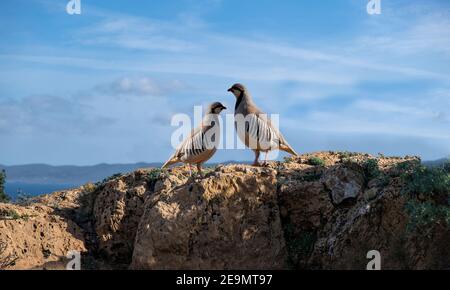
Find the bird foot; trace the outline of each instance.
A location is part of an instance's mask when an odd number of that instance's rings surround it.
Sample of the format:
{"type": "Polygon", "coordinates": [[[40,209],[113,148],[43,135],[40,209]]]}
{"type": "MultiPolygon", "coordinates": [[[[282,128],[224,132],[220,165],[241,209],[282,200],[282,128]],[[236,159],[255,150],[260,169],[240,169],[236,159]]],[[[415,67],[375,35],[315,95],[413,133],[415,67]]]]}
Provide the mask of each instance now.
{"type": "Polygon", "coordinates": [[[202,179],[204,176],[203,172],[196,171],[192,171],[190,175],[190,177],[194,180],[202,179]]]}

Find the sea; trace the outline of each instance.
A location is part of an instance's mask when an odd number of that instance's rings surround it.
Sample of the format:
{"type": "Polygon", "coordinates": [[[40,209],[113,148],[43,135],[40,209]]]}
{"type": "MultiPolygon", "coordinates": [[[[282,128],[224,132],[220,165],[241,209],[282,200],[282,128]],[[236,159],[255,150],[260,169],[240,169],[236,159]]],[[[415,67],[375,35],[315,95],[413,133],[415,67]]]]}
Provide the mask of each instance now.
{"type": "Polygon", "coordinates": [[[41,184],[19,183],[11,183],[5,182],[5,191],[14,201],[18,195],[31,196],[36,196],[44,194],[50,193],[67,189],[76,188],[80,186],[76,184],[41,184]]]}

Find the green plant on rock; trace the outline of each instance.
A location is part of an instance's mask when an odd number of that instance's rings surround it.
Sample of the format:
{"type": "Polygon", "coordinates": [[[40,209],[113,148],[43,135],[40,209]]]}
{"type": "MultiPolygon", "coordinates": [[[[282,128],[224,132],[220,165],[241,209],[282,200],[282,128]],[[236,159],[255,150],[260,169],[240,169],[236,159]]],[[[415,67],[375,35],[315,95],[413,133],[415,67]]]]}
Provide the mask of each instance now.
{"type": "Polygon", "coordinates": [[[284,157],[283,158],[284,162],[288,163],[293,161],[295,159],[291,156],[286,156],[284,157]]]}
{"type": "Polygon", "coordinates": [[[444,162],[443,166],[442,164],[442,169],[448,173],[450,173],[450,157],[446,162],[444,162]]]}
{"type": "Polygon", "coordinates": [[[450,176],[448,172],[442,168],[429,168],[420,165],[407,172],[401,175],[406,185],[404,189],[405,192],[411,195],[416,196],[421,194],[429,197],[444,196],[446,197],[450,195],[450,176]]]}
{"type": "Polygon", "coordinates": [[[325,161],[322,159],[318,157],[311,157],[308,159],[308,163],[309,165],[318,166],[325,166],[325,161]]]}
{"type": "Polygon", "coordinates": [[[106,185],[108,182],[116,179],[122,177],[122,175],[121,173],[117,173],[115,174],[105,178],[101,181],[94,184],[95,189],[94,189],[93,193],[92,191],[91,193],[95,194],[102,190],[106,185]]]}
{"type": "Polygon", "coordinates": [[[161,169],[157,168],[153,169],[151,169],[147,175],[147,181],[149,182],[153,182],[159,179],[161,175],[162,172],[161,169]]]}
{"type": "Polygon", "coordinates": [[[153,168],[155,169],[151,169],[148,173],[147,176],[147,180],[150,181],[159,179],[162,172],[162,170],[158,168],[153,168]]]}
{"type": "Polygon", "coordinates": [[[205,175],[209,173],[214,172],[217,168],[217,166],[206,166],[208,167],[204,167],[202,171],[203,171],[203,175],[204,173],[205,175]]]}
{"type": "Polygon", "coordinates": [[[0,202],[5,203],[10,201],[10,200],[9,196],[5,193],[5,187],[4,187],[6,180],[6,174],[5,170],[1,170],[0,173],[0,202]]]}
{"type": "MultiPolygon", "coordinates": [[[[108,182],[121,177],[122,175],[122,173],[117,173],[112,175],[108,177],[107,177],[100,182],[101,185],[103,185],[107,183],[108,182]]],[[[98,184],[99,183],[95,184],[98,185],[98,184]]]]}
{"type": "Polygon", "coordinates": [[[339,152],[339,157],[342,159],[344,159],[352,157],[356,155],[358,155],[358,153],[357,153],[346,151],[342,152],[339,152]]]}
{"type": "Polygon", "coordinates": [[[312,182],[320,180],[323,174],[322,172],[306,172],[301,176],[300,180],[307,182],[312,182]]]}
{"type": "Polygon", "coordinates": [[[21,219],[22,217],[21,215],[14,210],[12,209],[8,209],[6,210],[0,210],[0,220],[3,219],[10,219],[14,220],[21,219]]]}
{"type": "Polygon", "coordinates": [[[415,229],[424,230],[426,231],[429,226],[436,223],[445,222],[450,228],[450,206],[438,205],[430,201],[422,202],[415,200],[411,200],[406,203],[405,208],[409,216],[409,222],[407,226],[407,230],[411,231],[415,229]]]}
{"type": "Polygon", "coordinates": [[[85,184],[81,187],[82,192],[85,193],[90,193],[94,192],[97,188],[97,186],[93,183],[90,182],[85,184]]]}
{"type": "Polygon", "coordinates": [[[403,191],[409,199],[405,205],[405,209],[409,216],[408,230],[421,229],[426,230],[432,225],[437,223],[444,222],[450,227],[450,173],[443,167],[429,168],[421,165],[417,165],[413,167],[409,166],[401,176],[405,184],[403,191]]]}
{"type": "Polygon", "coordinates": [[[316,240],[317,240],[316,233],[309,231],[303,231],[296,233],[292,224],[289,223],[284,226],[285,237],[288,254],[288,263],[292,269],[298,268],[301,264],[311,253],[313,251],[316,240]]]}
{"type": "Polygon", "coordinates": [[[376,159],[368,159],[364,162],[363,167],[366,175],[369,180],[372,179],[379,177],[381,173],[378,163],[378,160],[376,159]]]}
{"type": "Polygon", "coordinates": [[[158,168],[155,168],[150,170],[146,177],[148,187],[152,190],[154,190],[156,182],[161,178],[162,170],[158,168]]]}
{"type": "Polygon", "coordinates": [[[409,161],[404,161],[399,163],[395,166],[395,170],[394,170],[397,176],[405,177],[412,172],[418,167],[421,166],[420,163],[420,161],[416,160],[407,160],[409,161]]]}

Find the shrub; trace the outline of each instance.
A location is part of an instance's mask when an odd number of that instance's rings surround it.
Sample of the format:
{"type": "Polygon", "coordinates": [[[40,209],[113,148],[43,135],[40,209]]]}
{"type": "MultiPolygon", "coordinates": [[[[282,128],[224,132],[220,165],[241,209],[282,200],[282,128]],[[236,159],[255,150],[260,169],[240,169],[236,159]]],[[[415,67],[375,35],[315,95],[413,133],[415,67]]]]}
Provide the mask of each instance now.
{"type": "Polygon", "coordinates": [[[312,157],[308,159],[308,163],[309,165],[318,166],[325,166],[325,161],[322,159],[318,157],[312,157]]]}
{"type": "Polygon", "coordinates": [[[108,182],[121,177],[122,175],[121,173],[117,173],[113,175],[105,178],[101,181],[94,184],[93,183],[93,188],[91,185],[90,187],[95,189],[91,192],[85,192],[87,193],[91,193],[95,194],[101,190],[104,189],[105,186],[108,182]]]}
{"type": "Polygon", "coordinates": [[[312,182],[320,180],[323,174],[320,172],[306,172],[301,178],[301,180],[308,182],[312,182]]]}
{"type": "Polygon", "coordinates": [[[5,170],[1,170],[3,171],[0,171],[0,202],[1,202],[5,203],[10,201],[10,199],[6,193],[4,192],[5,188],[4,186],[6,178],[6,174],[5,170]]]}
{"type": "Polygon", "coordinates": [[[158,168],[154,168],[156,169],[151,169],[147,175],[147,184],[149,188],[153,191],[155,187],[156,182],[160,179],[162,170],[158,168]]]}
{"type": "Polygon", "coordinates": [[[401,175],[405,183],[403,191],[410,199],[405,206],[406,211],[410,217],[408,228],[410,230],[418,228],[425,230],[431,225],[443,221],[450,227],[450,175],[445,167],[437,167],[429,168],[422,165],[418,165],[413,167],[406,167],[407,171],[401,175]]]}
{"type": "Polygon", "coordinates": [[[114,174],[108,177],[104,178],[101,182],[98,182],[94,185],[98,186],[99,185],[104,185],[108,182],[112,180],[116,179],[122,176],[122,174],[121,173],[118,173],[114,174]]]}
{"type": "Polygon", "coordinates": [[[422,202],[415,200],[411,200],[406,203],[405,209],[409,216],[409,222],[407,226],[407,230],[410,231],[415,229],[426,230],[430,225],[441,222],[445,222],[450,227],[450,207],[441,205],[437,205],[430,201],[422,202]]]}
{"type": "Polygon", "coordinates": [[[436,168],[428,168],[424,166],[420,165],[414,168],[408,172],[403,174],[402,176],[406,184],[404,191],[410,195],[415,196],[421,194],[431,197],[439,196],[443,196],[445,197],[450,195],[450,178],[449,174],[445,169],[440,167],[436,168]]]}
{"type": "Polygon", "coordinates": [[[368,178],[370,179],[375,178],[379,176],[381,172],[380,171],[378,163],[378,160],[374,159],[368,159],[364,164],[364,169],[368,178]]]}
{"type": "Polygon", "coordinates": [[[82,191],[85,193],[91,193],[95,191],[97,187],[94,183],[88,182],[90,183],[87,183],[81,187],[82,191]]]}
{"type": "Polygon", "coordinates": [[[356,155],[358,155],[358,153],[346,151],[342,152],[339,152],[339,157],[342,159],[344,159],[352,157],[356,155]]]}
{"type": "Polygon", "coordinates": [[[154,181],[160,178],[161,173],[161,169],[157,168],[155,169],[151,169],[147,175],[147,179],[149,182],[154,181]]]}
{"type": "Polygon", "coordinates": [[[448,173],[450,173],[450,159],[449,159],[445,161],[442,166],[442,169],[448,173]]]}
{"type": "Polygon", "coordinates": [[[296,234],[294,228],[293,224],[287,223],[289,224],[284,225],[284,232],[288,254],[288,263],[291,268],[295,269],[299,268],[304,260],[310,255],[314,248],[315,243],[317,239],[316,233],[311,231],[301,231],[296,234]]]}
{"type": "Polygon", "coordinates": [[[12,209],[7,209],[9,210],[0,210],[0,219],[12,219],[14,220],[22,218],[22,216],[16,212],[16,211],[12,209]]]}

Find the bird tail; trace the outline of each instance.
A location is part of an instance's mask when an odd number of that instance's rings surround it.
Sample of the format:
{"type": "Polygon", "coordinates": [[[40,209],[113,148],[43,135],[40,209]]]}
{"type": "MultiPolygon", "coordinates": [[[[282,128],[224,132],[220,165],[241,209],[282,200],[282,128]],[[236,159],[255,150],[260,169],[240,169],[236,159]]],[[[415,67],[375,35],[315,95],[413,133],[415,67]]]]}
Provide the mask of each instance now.
{"type": "Polygon", "coordinates": [[[164,169],[171,165],[178,163],[178,162],[175,158],[171,157],[167,162],[165,162],[161,168],[162,169],[164,169]]]}
{"type": "Polygon", "coordinates": [[[291,146],[286,142],[281,144],[280,145],[280,149],[295,156],[299,156],[291,146]]]}

